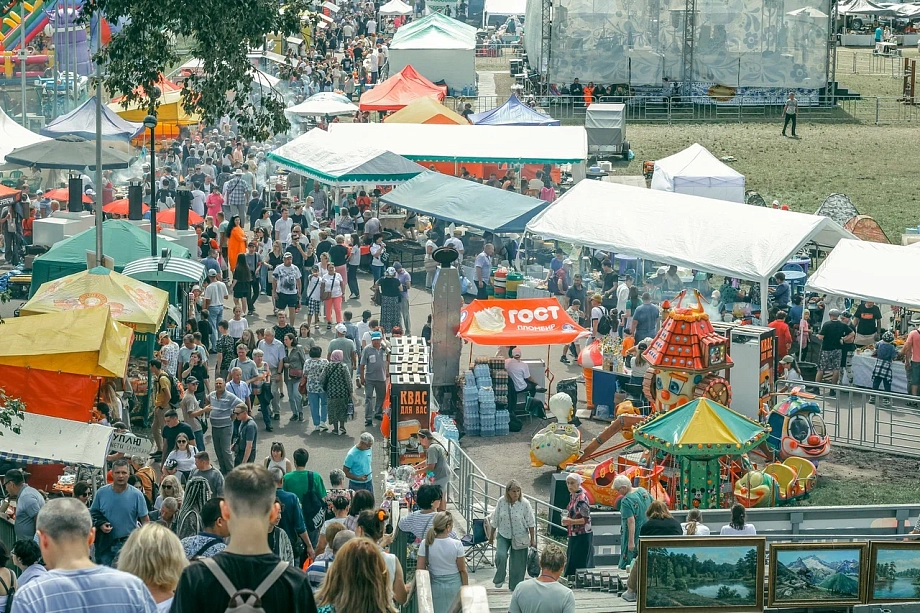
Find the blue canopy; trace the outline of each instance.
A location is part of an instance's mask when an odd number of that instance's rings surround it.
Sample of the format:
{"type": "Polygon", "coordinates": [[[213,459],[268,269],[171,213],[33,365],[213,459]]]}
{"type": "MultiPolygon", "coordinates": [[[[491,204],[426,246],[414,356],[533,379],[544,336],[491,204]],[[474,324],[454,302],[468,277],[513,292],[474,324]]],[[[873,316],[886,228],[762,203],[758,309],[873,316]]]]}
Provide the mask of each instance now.
{"type": "MultiPolygon", "coordinates": [[[[83,104],[72,111],[57,118],[41,129],[40,134],[54,138],[65,135],[76,135],[88,140],[96,140],[96,100],[95,96],[90,98],[83,104]]],[[[137,135],[144,129],[143,124],[127,121],[103,104],[102,109],[102,140],[129,140],[137,135]]]]}
{"type": "Polygon", "coordinates": [[[409,180],[381,197],[384,202],[406,209],[433,216],[438,219],[474,227],[495,233],[522,233],[528,221],[548,206],[547,202],[535,198],[435,172],[428,171],[409,180]]]}
{"type": "Polygon", "coordinates": [[[539,112],[524,103],[513,94],[502,106],[484,112],[472,114],[469,118],[474,125],[507,125],[530,126],[536,125],[559,126],[560,121],[539,112]]]}

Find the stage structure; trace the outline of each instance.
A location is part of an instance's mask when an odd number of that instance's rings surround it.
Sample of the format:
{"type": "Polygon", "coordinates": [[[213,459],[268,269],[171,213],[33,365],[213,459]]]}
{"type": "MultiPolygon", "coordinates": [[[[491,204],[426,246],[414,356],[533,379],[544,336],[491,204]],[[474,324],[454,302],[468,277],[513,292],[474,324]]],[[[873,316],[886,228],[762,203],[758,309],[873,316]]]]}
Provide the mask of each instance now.
{"type": "Polygon", "coordinates": [[[581,84],[629,85],[634,95],[660,96],[668,80],[676,98],[702,104],[776,104],[794,91],[801,104],[817,104],[835,78],[835,60],[833,27],[837,12],[833,0],[528,0],[523,41],[531,70],[546,75],[546,82],[560,87],[579,77],[581,84]]]}

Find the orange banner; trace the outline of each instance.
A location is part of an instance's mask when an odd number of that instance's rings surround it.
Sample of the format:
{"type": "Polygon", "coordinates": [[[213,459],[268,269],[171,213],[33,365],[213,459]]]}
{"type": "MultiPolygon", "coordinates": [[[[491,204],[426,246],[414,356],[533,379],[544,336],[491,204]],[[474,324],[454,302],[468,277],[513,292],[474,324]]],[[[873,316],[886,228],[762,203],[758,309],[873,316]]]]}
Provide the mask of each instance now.
{"type": "Polygon", "coordinates": [[[587,336],[589,332],[574,322],[555,298],[541,298],[539,299],[524,299],[474,300],[462,310],[458,334],[465,340],[482,345],[541,345],[566,344],[587,336]]]}
{"type": "Polygon", "coordinates": [[[27,412],[89,423],[93,406],[102,378],[93,376],[50,371],[14,366],[0,365],[0,385],[8,396],[20,399],[25,405],[27,412]]]}

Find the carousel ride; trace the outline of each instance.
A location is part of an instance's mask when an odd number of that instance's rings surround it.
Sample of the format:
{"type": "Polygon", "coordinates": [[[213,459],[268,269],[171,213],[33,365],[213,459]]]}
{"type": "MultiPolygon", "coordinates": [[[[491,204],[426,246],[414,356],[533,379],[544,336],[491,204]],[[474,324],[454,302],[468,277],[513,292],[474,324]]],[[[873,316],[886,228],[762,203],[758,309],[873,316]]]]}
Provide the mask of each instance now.
{"type": "Polygon", "coordinates": [[[714,332],[697,293],[697,307],[682,307],[679,298],[676,308],[669,311],[659,333],[643,356],[650,364],[644,387],[649,407],[636,407],[629,400],[619,404],[610,425],[581,449],[581,434],[571,422],[572,404],[570,396],[559,393],[550,400],[550,411],[558,420],[535,434],[531,447],[532,466],[550,465],[585,477],[583,485],[592,504],[617,508],[619,494],[611,487],[615,477],[622,474],[674,509],[727,507],[736,501],[747,507],[784,504],[808,494],[817,483],[817,461],[831,450],[818,405],[806,394],[796,389],[777,403],[760,424],[727,408],[731,400],[731,387],[726,375],[732,363],[728,353],[728,339],[714,332]],[[619,433],[623,440],[607,445],[619,433]]]}

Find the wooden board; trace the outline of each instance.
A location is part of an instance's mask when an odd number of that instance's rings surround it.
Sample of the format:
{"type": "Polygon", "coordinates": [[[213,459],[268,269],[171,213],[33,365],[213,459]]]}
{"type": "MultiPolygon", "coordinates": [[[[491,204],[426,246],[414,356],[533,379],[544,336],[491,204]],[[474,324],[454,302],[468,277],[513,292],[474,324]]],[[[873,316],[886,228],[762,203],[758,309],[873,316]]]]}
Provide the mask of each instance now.
{"type": "MultiPolygon", "coordinates": [[[[576,608],[579,613],[634,613],[636,609],[636,603],[630,603],[613,594],[579,589],[575,590],[576,608]]],[[[491,587],[487,589],[489,609],[491,613],[507,613],[509,608],[512,594],[507,588],[497,589],[491,587]]]]}

